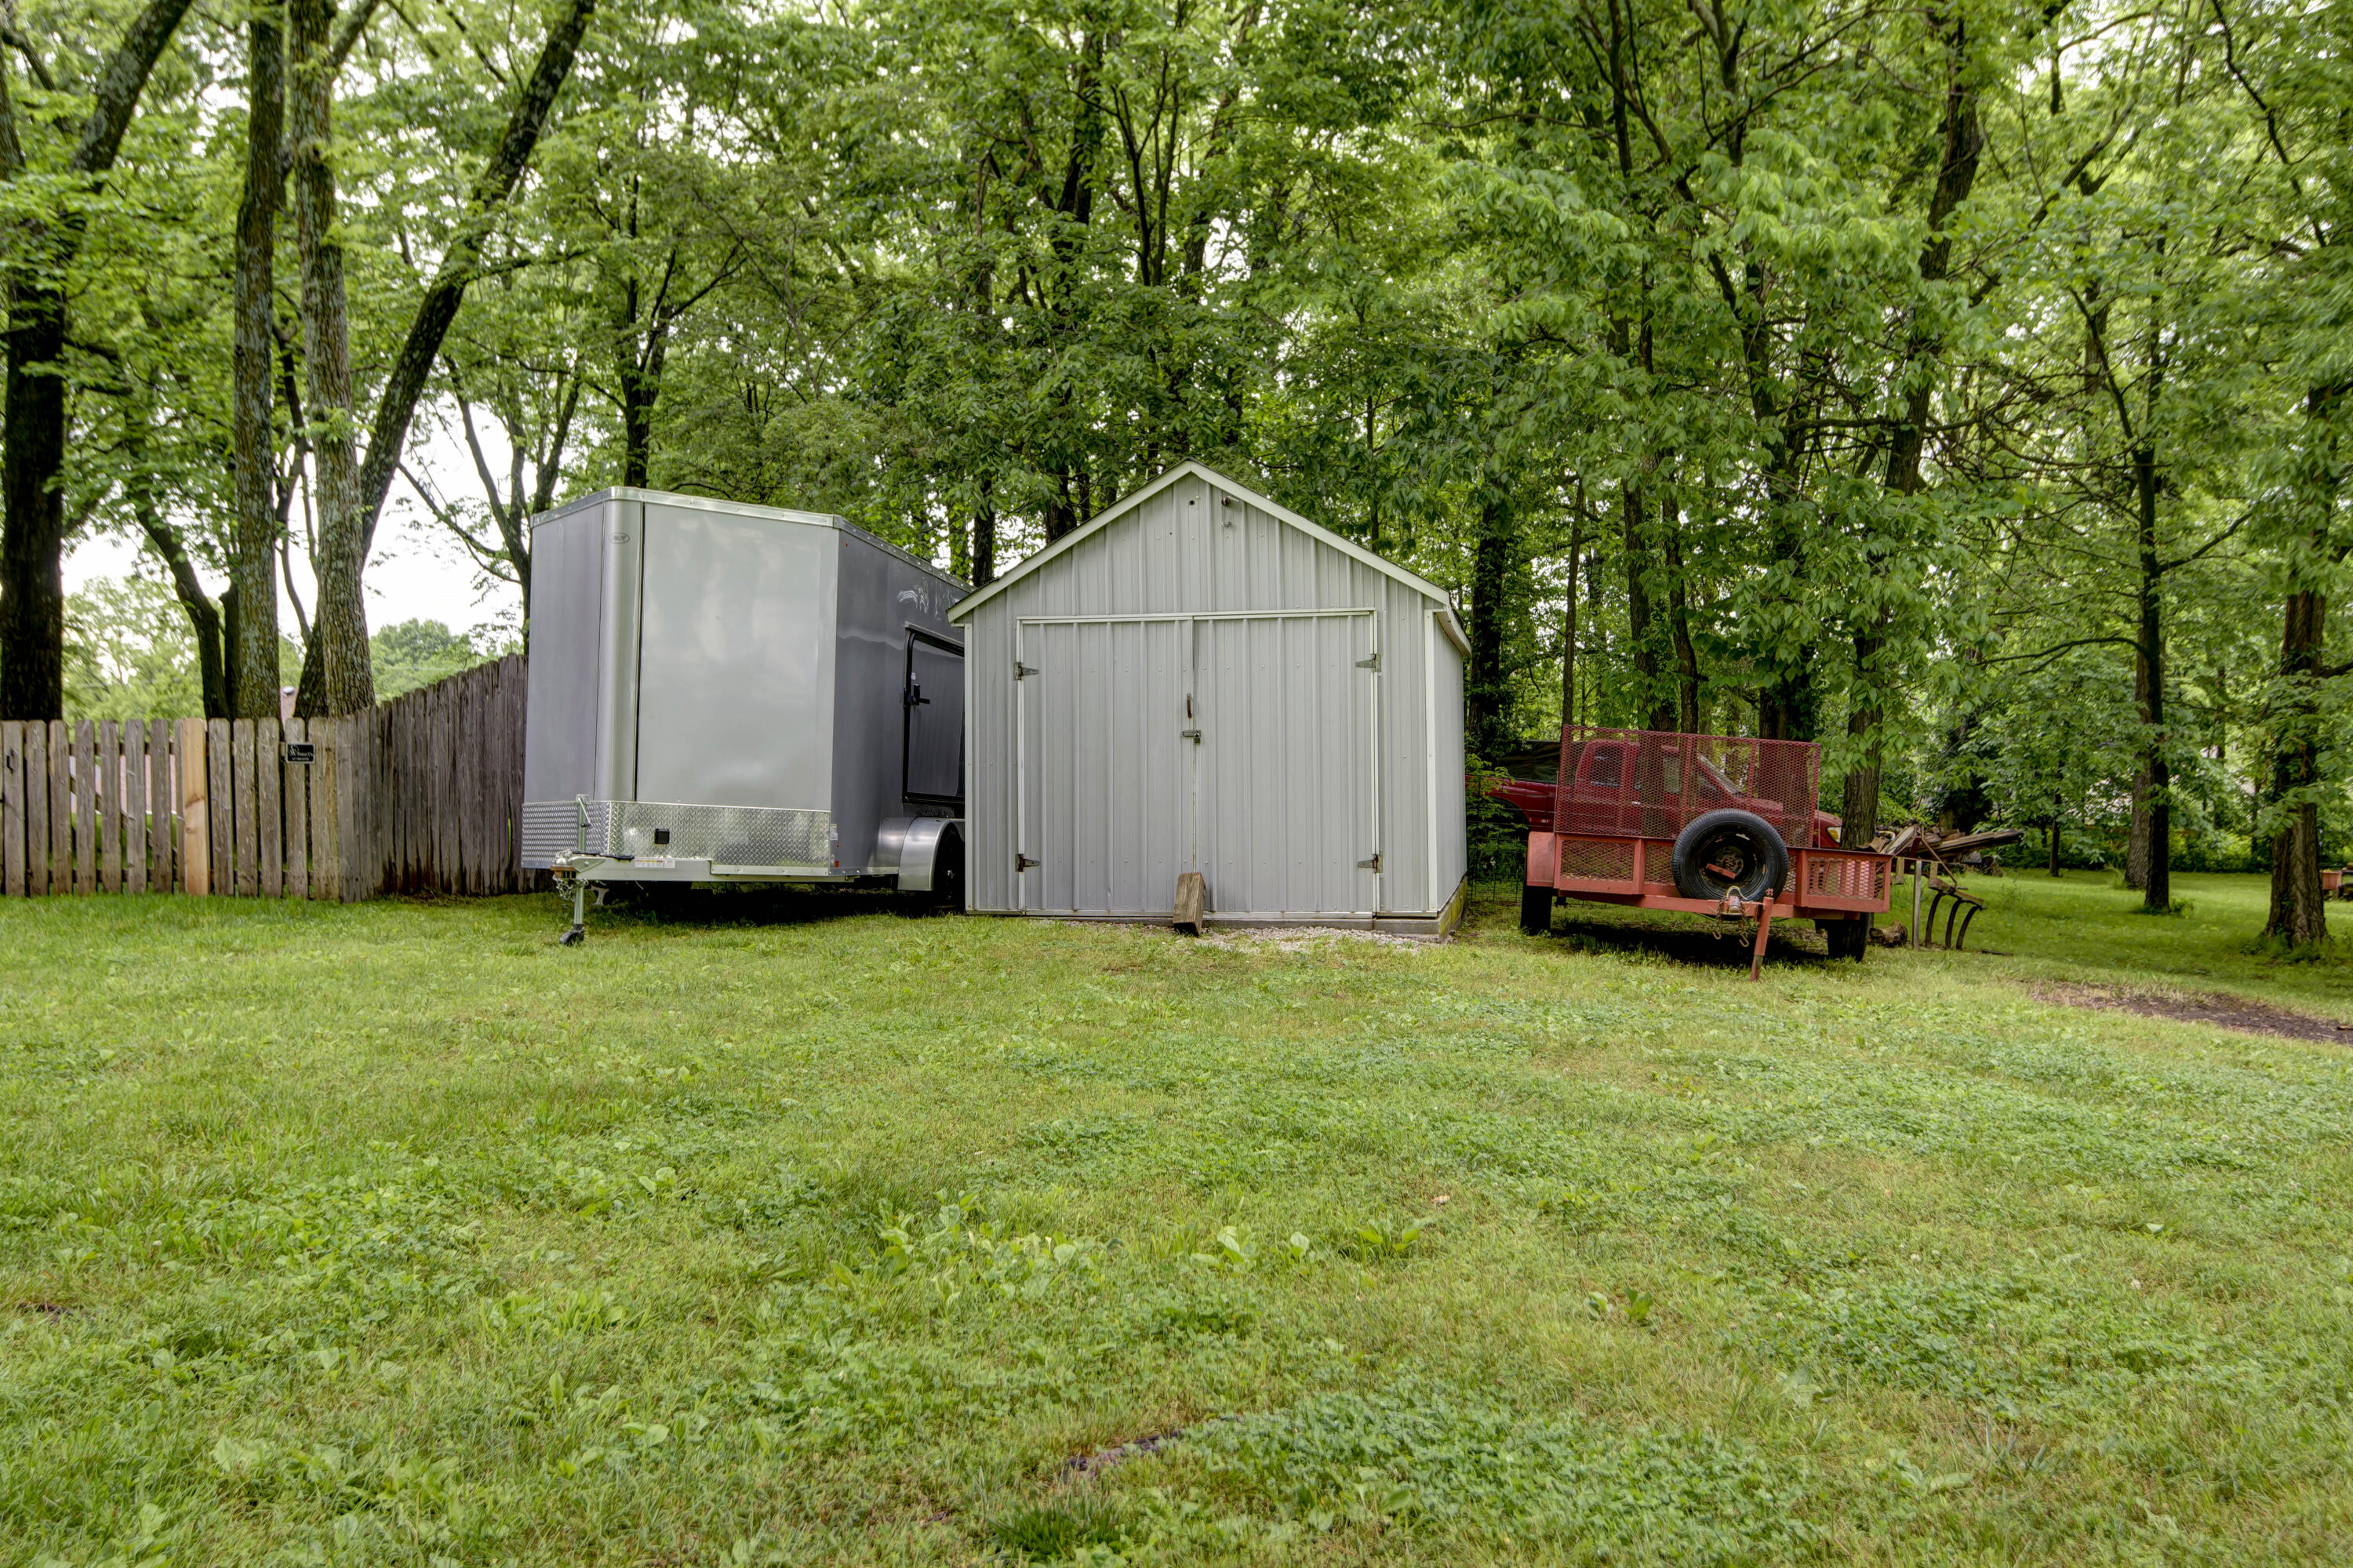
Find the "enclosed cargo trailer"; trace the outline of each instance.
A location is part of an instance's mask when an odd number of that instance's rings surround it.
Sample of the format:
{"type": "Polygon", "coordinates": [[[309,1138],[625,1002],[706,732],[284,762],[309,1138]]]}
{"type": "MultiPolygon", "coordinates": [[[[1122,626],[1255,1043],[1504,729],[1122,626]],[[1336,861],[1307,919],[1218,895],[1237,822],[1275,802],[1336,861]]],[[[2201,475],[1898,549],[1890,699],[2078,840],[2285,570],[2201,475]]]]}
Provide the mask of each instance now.
{"type": "Polygon", "coordinates": [[[963,631],[945,617],[965,585],[836,516],[632,489],[610,489],[533,519],[522,864],[553,872],[575,895],[571,942],[579,938],[586,888],[604,883],[876,883],[954,899],[962,893],[963,631]]]}

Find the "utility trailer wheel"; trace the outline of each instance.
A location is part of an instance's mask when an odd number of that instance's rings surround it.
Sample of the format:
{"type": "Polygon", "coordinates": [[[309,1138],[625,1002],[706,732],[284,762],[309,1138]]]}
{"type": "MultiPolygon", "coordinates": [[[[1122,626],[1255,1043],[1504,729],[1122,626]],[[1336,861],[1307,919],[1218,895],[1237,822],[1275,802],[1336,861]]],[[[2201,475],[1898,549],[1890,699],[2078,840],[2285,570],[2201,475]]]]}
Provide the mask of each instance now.
{"type": "Polygon", "coordinates": [[[962,914],[965,910],[964,849],[960,832],[952,825],[943,832],[937,851],[933,875],[933,897],[935,907],[942,913],[962,914]]]}
{"type": "Polygon", "coordinates": [[[1524,933],[1532,936],[1544,936],[1549,933],[1555,899],[1554,889],[1544,886],[1524,885],[1520,911],[1520,927],[1524,933]]]}
{"type": "Polygon", "coordinates": [[[1822,921],[1830,958],[1850,959],[1860,962],[1864,959],[1869,946],[1869,921],[1864,918],[1822,921]]]}
{"type": "Polygon", "coordinates": [[[1755,813],[1736,809],[1711,810],[1687,823],[1674,842],[1671,861],[1672,881],[1683,897],[1720,901],[1736,891],[1744,904],[1757,902],[1787,883],[1790,863],[1787,847],[1775,827],[1755,813]]]}

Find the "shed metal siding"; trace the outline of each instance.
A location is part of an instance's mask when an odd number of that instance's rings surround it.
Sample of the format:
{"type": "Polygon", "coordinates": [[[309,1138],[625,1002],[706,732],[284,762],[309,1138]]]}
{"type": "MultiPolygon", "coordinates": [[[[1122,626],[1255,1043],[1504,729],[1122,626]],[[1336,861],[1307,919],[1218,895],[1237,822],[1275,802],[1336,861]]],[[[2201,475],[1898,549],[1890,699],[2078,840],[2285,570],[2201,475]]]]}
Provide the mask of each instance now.
{"type": "Polygon", "coordinates": [[[1189,472],[967,612],[967,894],[975,910],[1155,915],[1170,909],[1176,870],[1201,864],[1214,913],[1430,915],[1442,908],[1459,881],[1461,842],[1461,663],[1451,641],[1427,634],[1441,601],[1294,526],[1205,474],[1189,472]],[[1432,766],[1431,736],[1451,724],[1452,751],[1432,766]],[[1201,724],[1180,718],[1189,679],[1201,724]],[[1451,719],[1436,723],[1431,705],[1451,691],[1451,719]],[[1040,862],[1020,883],[1016,854],[1040,862]],[[1180,738],[1185,727],[1204,729],[1199,747],[1180,738]],[[1016,657],[1040,673],[1016,682],[1016,657]],[[1187,821],[1193,800],[1212,820],[1187,821]],[[1379,852],[1379,874],[1356,866],[1379,852]],[[1305,619],[1237,620],[1304,611],[1305,619]],[[1357,667],[1377,649],[1378,672],[1357,667]],[[1033,722],[1049,733],[1016,739],[1033,722]]]}

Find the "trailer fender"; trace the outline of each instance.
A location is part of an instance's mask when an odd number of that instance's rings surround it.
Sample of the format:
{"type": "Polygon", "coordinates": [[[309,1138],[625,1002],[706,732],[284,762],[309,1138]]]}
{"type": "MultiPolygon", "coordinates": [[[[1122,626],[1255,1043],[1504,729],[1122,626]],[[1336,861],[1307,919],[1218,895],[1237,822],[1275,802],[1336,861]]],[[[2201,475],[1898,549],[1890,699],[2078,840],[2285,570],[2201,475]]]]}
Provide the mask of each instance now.
{"type": "Polygon", "coordinates": [[[895,874],[897,888],[903,892],[935,892],[935,874],[940,868],[942,844],[960,844],[962,824],[959,819],[902,816],[886,819],[879,831],[872,865],[877,873],[895,874]]]}
{"type": "Polygon", "coordinates": [[[1551,889],[1556,884],[1559,862],[1556,833],[1533,830],[1528,835],[1524,885],[1551,889]]]}

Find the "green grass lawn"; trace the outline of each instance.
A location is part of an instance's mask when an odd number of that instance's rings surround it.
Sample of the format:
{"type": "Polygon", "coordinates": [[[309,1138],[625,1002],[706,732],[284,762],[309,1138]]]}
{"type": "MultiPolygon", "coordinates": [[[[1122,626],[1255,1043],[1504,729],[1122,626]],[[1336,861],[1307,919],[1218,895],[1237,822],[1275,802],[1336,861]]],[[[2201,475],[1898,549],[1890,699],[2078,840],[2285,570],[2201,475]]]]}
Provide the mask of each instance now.
{"type": "Polygon", "coordinates": [[[1549,939],[1517,935],[1511,888],[1487,890],[1455,944],[1180,939],[1158,931],[795,909],[740,925],[597,916],[585,949],[558,949],[554,898],[329,906],[126,898],[0,902],[0,1561],[145,1563],[1016,1562],[2318,1563],[2346,1561],[2353,1534],[2353,1061],[2346,1048],[2033,1001],[2044,978],[2241,993],[2353,1018],[2347,966],[2268,964],[2244,951],[2263,910],[2257,878],[2183,877],[2189,915],[2150,920],[2107,878],[1995,880],[1975,938],[2012,957],[1874,952],[1861,969],[1780,952],[1755,987],[1741,966],[1678,961],[1574,911],[1549,939]]]}

